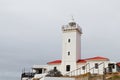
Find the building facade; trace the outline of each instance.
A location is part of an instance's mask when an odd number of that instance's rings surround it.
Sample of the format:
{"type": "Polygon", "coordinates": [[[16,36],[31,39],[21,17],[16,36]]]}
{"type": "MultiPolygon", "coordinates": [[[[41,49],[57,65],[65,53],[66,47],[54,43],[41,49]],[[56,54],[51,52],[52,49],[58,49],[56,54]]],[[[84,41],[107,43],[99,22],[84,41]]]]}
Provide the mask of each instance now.
{"type": "Polygon", "coordinates": [[[108,58],[98,56],[90,58],[85,59],[81,59],[81,40],[82,30],[80,26],[72,19],[67,25],[62,26],[62,56],[61,60],[56,60],[48,62],[46,65],[34,65],[32,68],[34,75],[35,73],[34,77],[37,78],[39,78],[46,75],[48,71],[53,70],[51,69],[56,69],[60,71],[63,74],[61,75],[67,76],[65,75],[70,76],[74,76],[84,74],[90,72],[92,74],[103,74],[105,72],[116,72],[117,70],[116,64],[115,62],[111,62],[108,58]]]}

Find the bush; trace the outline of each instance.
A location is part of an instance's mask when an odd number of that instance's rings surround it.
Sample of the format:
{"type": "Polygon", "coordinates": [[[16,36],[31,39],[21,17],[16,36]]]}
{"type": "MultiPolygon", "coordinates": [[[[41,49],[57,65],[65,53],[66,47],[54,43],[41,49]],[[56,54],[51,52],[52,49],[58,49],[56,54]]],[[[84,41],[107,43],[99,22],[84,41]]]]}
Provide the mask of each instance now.
{"type": "Polygon", "coordinates": [[[61,72],[56,69],[52,69],[54,70],[50,70],[46,76],[51,77],[61,77],[62,76],[61,72]]]}

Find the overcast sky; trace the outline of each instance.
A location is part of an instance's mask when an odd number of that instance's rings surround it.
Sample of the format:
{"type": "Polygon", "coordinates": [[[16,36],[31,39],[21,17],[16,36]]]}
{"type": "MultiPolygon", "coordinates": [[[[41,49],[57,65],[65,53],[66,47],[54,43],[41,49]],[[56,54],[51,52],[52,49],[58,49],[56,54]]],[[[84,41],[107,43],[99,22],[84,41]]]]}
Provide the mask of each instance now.
{"type": "Polygon", "coordinates": [[[37,64],[45,64],[50,61],[57,59],[61,59],[62,47],[62,37],[61,26],[67,24],[73,14],[75,20],[81,27],[83,31],[82,38],[82,58],[85,58],[97,56],[101,56],[109,58],[112,61],[120,61],[120,0],[0,0],[0,80],[20,80],[20,78],[21,72],[23,68],[27,68],[29,70],[32,65],[37,64]]]}

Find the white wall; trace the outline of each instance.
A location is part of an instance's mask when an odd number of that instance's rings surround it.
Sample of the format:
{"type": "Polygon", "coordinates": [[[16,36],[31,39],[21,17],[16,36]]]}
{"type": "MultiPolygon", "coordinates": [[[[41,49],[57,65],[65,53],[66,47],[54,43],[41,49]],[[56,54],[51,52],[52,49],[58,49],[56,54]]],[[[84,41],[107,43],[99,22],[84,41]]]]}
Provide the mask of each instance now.
{"type": "MultiPolygon", "coordinates": [[[[63,32],[63,44],[62,42],[63,47],[61,48],[63,48],[62,52],[63,50],[62,56],[62,60],[66,62],[67,61],[76,61],[77,57],[76,59],[77,53],[76,47],[77,49],[76,42],[77,42],[76,38],[77,34],[76,36],[76,31],[66,31],[68,32],[63,32]],[[70,55],[68,57],[68,51],[70,51],[70,55]],[[69,39],[71,40],[69,44],[68,42],[68,38],[69,39]]],[[[80,43],[80,42],[79,41],[79,43],[80,43]]]]}
{"type": "Polygon", "coordinates": [[[91,70],[90,71],[91,73],[98,74],[103,74],[103,68],[107,67],[109,62],[110,61],[103,61],[100,60],[96,61],[87,61],[89,62],[86,62],[90,64],[90,68],[91,70]],[[92,68],[95,67],[95,63],[99,63],[98,64],[102,63],[104,64],[99,65],[98,69],[93,68],[95,69],[91,69],[91,67],[92,68]],[[103,62],[104,62],[105,63],[103,63],[103,62]]]}
{"type": "MultiPolygon", "coordinates": [[[[78,64],[78,68],[82,67],[83,66],[87,64],[87,66],[84,71],[82,68],[80,69],[82,74],[86,73],[86,72],[89,72],[89,69],[91,69],[90,71],[90,73],[92,73],[92,74],[103,74],[104,68],[107,68],[108,69],[108,65],[109,63],[114,63],[109,61],[102,61],[102,60],[98,60],[98,61],[97,60],[90,60],[90,61],[87,61],[87,63],[86,64],[78,64]],[[93,67],[95,67],[95,63],[97,63],[102,65],[99,65],[98,69],[93,68],[93,67]],[[92,67],[93,69],[91,69],[92,67]],[[103,62],[105,62],[103,63],[103,62]],[[102,63],[102,64],[101,63],[102,63]]],[[[114,69],[112,69],[113,72],[116,72],[116,64],[114,69]]]]}
{"type": "Polygon", "coordinates": [[[80,60],[81,48],[81,41],[80,43],[81,39],[81,34],[78,30],[79,28],[78,27],[80,26],[74,27],[72,27],[68,25],[69,26],[65,27],[65,30],[63,29],[62,39],[63,37],[62,41],[63,39],[62,44],[62,62],[61,66],[63,66],[61,68],[62,74],[66,74],[67,73],[66,69],[66,65],[70,65],[70,71],[77,69],[77,63],[76,63],[79,58],[80,60]],[[70,42],[68,42],[68,39],[70,39],[70,42]],[[68,55],[68,52],[70,52],[70,55],[68,55]]]}

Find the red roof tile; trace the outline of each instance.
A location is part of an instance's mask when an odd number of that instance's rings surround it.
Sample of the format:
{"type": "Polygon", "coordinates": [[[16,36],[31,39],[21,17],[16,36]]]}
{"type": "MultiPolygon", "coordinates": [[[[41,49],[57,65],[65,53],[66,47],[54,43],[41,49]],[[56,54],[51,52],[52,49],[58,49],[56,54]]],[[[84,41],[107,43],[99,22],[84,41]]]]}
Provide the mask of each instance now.
{"type": "Polygon", "coordinates": [[[60,64],[61,62],[61,60],[57,60],[49,62],[46,64],[60,64]]]}
{"type": "MultiPolygon", "coordinates": [[[[79,63],[86,63],[87,61],[85,60],[110,60],[108,58],[102,57],[97,56],[97,57],[90,58],[84,59],[80,59],[76,62],[79,63]]],[[[61,64],[62,61],[60,60],[57,60],[49,62],[46,64],[61,64]]]]}
{"type": "Polygon", "coordinates": [[[88,58],[84,60],[110,60],[108,58],[97,56],[98,57],[88,58]]]}
{"type": "MultiPolygon", "coordinates": [[[[49,62],[46,64],[60,64],[61,62],[61,60],[57,60],[49,62]]],[[[86,63],[86,61],[84,60],[78,60],[77,63],[86,63]]]]}
{"type": "Polygon", "coordinates": [[[86,63],[86,60],[82,60],[80,59],[76,62],[79,63],[86,63]]]}
{"type": "Polygon", "coordinates": [[[116,64],[119,66],[120,68],[120,62],[116,64]]]}

